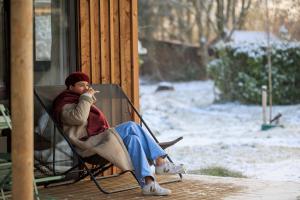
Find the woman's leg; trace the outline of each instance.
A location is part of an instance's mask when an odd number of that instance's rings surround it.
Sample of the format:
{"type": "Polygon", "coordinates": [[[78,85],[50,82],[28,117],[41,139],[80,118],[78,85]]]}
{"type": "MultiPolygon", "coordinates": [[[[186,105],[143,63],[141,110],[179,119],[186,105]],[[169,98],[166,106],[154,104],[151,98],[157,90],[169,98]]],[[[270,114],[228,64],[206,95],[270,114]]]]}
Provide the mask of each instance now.
{"type": "Polygon", "coordinates": [[[170,195],[171,191],[162,187],[155,181],[155,177],[152,174],[151,169],[149,165],[148,160],[158,160],[167,154],[164,151],[148,134],[146,134],[140,126],[133,122],[127,122],[117,126],[115,129],[119,134],[128,150],[129,155],[130,155],[135,172],[136,177],[139,183],[142,188],[142,193],[145,195],[170,195]]]}
{"type": "Polygon", "coordinates": [[[119,125],[115,128],[122,138],[123,139],[129,136],[135,135],[139,138],[147,158],[148,159],[152,161],[153,161],[160,157],[165,157],[166,155],[165,151],[156,143],[152,137],[143,130],[141,126],[135,123],[136,122],[128,121],[130,122],[126,122],[119,125]]]}
{"type": "Polygon", "coordinates": [[[135,174],[138,180],[141,187],[143,187],[145,184],[145,177],[149,176],[153,177],[152,172],[142,146],[140,141],[138,137],[134,136],[130,136],[123,139],[123,141],[127,149],[132,161],[133,166],[135,170],[135,174]]]}

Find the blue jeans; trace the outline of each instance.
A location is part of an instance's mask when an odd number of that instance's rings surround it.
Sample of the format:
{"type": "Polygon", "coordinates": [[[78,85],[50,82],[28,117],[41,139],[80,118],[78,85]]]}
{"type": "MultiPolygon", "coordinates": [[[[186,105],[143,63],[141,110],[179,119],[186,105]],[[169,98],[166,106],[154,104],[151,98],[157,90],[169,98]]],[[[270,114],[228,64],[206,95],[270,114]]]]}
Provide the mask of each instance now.
{"type": "Polygon", "coordinates": [[[143,130],[141,126],[131,121],[118,125],[115,129],[119,134],[123,141],[126,147],[131,158],[135,173],[135,174],[142,188],[145,183],[144,177],[149,176],[154,177],[151,171],[150,165],[149,165],[148,161],[155,161],[158,157],[162,157],[166,156],[165,151],[156,143],[152,137],[143,130]]]}

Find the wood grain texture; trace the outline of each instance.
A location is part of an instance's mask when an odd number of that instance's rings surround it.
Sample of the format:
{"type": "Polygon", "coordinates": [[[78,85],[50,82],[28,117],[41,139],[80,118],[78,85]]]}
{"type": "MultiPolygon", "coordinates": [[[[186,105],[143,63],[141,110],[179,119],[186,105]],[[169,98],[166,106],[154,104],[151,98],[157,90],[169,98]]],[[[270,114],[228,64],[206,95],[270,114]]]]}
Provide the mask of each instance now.
{"type": "MultiPolygon", "coordinates": [[[[78,4],[78,8],[79,14],[78,19],[78,47],[80,47],[79,51],[78,60],[82,71],[90,75],[92,83],[111,83],[120,85],[137,108],[139,107],[139,75],[137,42],[138,44],[137,0],[80,0],[78,4]]],[[[111,103],[111,109],[121,109],[115,107],[118,103],[113,101],[111,103]]],[[[119,170],[112,168],[104,173],[114,173],[119,170]]],[[[118,121],[120,116],[108,116],[114,121],[118,121]]],[[[137,117],[133,116],[133,120],[137,121],[137,117]]]]}
{"type": "MultiPolygon", "coordinates": [[[[132,41],[131,39],[132,51],[131,53],[132,57],[132,83],[131,85],[133,93],[132,94],[132,101],[134,105],[138,108],[139,108],[139,76],[138,47],[138,5],[137,0],[132,0],[131,7],[131,29],[132,41]]],[[[134,121],[135,121],[139,122],[139,118],[135,113],[134,115],[134,121]]]]}
{"type": "Polygon", "coordinates": [[[121,86],[130,99],[132,100],[132,87],[131,87],[133,77],[131,71],[132,71],[131,54],[132,54],[131,47],[131,1],[129,0],[123,0],[121,1],[120,2],[120,49],[121,61],[121,86]]]}
{"type": "Polygon", "coordinates": [[[90,48],[91,50],[90,33],[91,29],[90,28],[90,5],[89,7],[90,1],[88,0],[80,0],[80,5],[79,9],[80,17],[79,25],[80,29],[80,45],[81,49],[79,51],[81,55],[81,61],[80,65],[81,67],[81,71],[89,75],[91,75],[91,69],[90,71],[91,65],[91,53],[90,48]]]}
{"type": "Polygon", "coordinates": [[[110,60],[110,46],[109,21],[109,0],[101,0],[100,3],[100,26],[101,54],[101,83],[110,83],[110,73],[111,69],[110,60]]]}
{"type": "Polygon", "coordinates": [[[99,19],[100,11],[100,5],[99,0],[92,0],[90,3],[90,25],[91,51],[91,81],[94,83],[100,83],[100,37],[99,33],[100,27],[100,17],[99,19]]]}

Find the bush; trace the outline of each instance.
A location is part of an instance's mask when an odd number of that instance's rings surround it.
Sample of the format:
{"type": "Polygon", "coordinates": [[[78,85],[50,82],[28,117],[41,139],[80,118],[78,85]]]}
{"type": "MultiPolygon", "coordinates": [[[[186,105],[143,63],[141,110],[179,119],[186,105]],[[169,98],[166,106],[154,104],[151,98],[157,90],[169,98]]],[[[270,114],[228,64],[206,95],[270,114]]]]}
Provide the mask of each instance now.
{"type": "MultiPolygon", "coordinates": [[[[218,58],[210,62],[208,66],[208,74],[215,82],[215,84],[221,92],[220,99],[224,101],[239,101],[243,103],[260,104],[261,102],[261,89],[262,85],[268,86],[268,76],[267,53],[266,55],[267,47],[266,43],[258,44],[244,43],[238,45],[234,43],[228,43],[224,45],[216,47],[218,58]]],[[[271,56],[272,64],[272,82],[273,86],[272,91],[274,104],[293,104],[300,103],[300,65],[300,43],[291,43],[277,42],[272,44],[272,50],[271,56]]]]}
{"type": "Polygon", "coordinates": [[[241,173],[237,171],[230,170],[223,167],[215,166],[210,166],[212,167],[203,168],[199,170],[190,171],[189,173],[193,174],[197,174],[213,176],[229,177],[242,178],[248,178],[241,173]]]}

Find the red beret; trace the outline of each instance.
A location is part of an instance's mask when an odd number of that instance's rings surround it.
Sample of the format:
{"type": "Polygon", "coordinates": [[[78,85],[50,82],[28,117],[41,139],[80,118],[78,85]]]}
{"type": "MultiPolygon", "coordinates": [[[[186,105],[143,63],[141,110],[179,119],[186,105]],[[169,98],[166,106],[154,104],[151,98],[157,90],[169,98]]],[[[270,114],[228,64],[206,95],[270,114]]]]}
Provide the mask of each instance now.
{"type": "Polygon", "coordinates": [[[68,88],[71,85],[73,85],[78,82],[81,81],[85,81],[90,82],[88,75],[84,74],[86,73],[78,72],[74,72],[72,73],[67,77],[65,81],[65,84],[68,88]]]}

